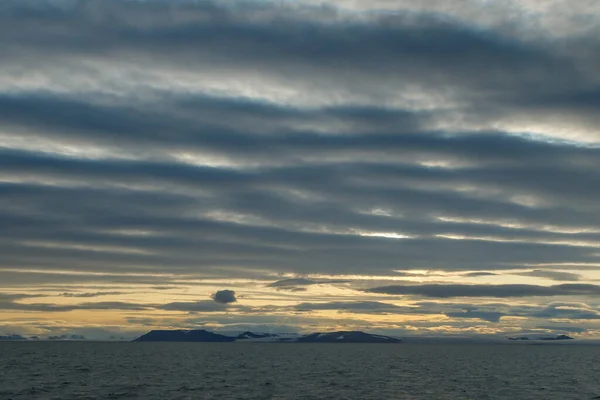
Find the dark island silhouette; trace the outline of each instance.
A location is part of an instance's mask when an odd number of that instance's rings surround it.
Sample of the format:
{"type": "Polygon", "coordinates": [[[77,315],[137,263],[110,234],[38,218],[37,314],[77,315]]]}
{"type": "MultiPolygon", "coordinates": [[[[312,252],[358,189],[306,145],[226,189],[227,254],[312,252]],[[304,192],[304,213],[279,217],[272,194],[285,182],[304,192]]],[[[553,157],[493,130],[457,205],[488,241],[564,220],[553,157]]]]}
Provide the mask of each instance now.
{"type": "Polygon", "coordinates": [[[554,341],[569,340],[573,340],[575,339],[567,335],[562,334],[555,337],[535,337],[531,338],[526,336],[518,337],[508,337],[509,340],[513,340],[514,341],[518,340],[523,341],[533,340],[554,341]]]}
{"type": "Polygon", "coordinates": [[[236,340],[236,338],[218,334],[204,330],[153,330],[133,340],[136,341],[143,342],[147,341],[156,342],[232,342],[236,340]]]}
{"type": "Polygon", "coordinates": [[[318,332],[291,338],[269,333],[255,333],[247,331],[235,336],[229,336],[218,334],[204,330],[153,330],[133,340],[137,342],[223,342],[250,341],[253,339],[258,339],[262,341],[271,342],[304,343],[401,343],[400,339],[382,335],[371,334],[360,331],[341,331],[324,333],[318,332]]]}

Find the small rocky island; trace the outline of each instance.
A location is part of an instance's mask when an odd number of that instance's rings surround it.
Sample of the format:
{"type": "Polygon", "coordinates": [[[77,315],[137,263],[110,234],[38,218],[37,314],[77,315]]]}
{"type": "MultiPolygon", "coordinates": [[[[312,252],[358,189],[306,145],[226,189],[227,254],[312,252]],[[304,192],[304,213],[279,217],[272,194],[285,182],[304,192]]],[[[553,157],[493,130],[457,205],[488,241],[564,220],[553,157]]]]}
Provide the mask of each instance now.
{"type": "Polygon", "coordinates": [[[569,340],[573,340],[575,339],[567,335],[562,334],[554,337],[531,337],[531,338],[526,336],[518,337],[508,337],[509,340],[518,341],[516,340],[524,341],[533,340],[554,341],[569,340]]]}
{"type": "Polygon", "coordinates": [[[343,331],[324,333],[317,332],[306,335],[299,335],[289,336],[270,333],[262,333],[244,332],[235,336],[228,336],[219,334],[204,330],[153,330],[133,340],[139,342],[245,342],[255,341],[260,342],[310,343],[401,343],[400,339],[387,336],[367,333],[359,331],[343,331]]]}

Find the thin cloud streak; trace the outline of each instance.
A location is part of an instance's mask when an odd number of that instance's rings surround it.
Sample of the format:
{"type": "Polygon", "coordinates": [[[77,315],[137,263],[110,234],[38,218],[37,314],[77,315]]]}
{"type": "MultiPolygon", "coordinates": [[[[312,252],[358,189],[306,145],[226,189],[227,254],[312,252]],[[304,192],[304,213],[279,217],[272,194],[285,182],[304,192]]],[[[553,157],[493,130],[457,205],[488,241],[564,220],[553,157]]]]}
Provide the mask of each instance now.
{"type": "Polygon", "coordinates": [[[395,285],[378,287],[367,289],[364,292],[371,293],[377,293],[395,295],[416,295],[428,297],[442,298],[459,297],[497,297],[501,298],[539,296],[600,296],[600,286],[591,284],[565,284],[549,286],[543,286],[523,284],[487,285],[441,284],[430,284],[428,285],[395,285]]]}

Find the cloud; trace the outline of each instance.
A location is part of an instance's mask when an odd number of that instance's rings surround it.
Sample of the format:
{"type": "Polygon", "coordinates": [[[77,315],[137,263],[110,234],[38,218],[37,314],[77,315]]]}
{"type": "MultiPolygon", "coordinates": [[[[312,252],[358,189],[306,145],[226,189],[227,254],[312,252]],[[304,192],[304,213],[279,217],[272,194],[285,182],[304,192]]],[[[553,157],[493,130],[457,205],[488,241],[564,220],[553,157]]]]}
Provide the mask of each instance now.
{"type": "Polygon", "coordinates": [[[173,302],[162,305],[157,308],[164,310],[176,311],[199,312],[221,312],[227,310],[227,303],[223,301],[218,301],[208,301],[186,302],[173,302]]]}
{"type": "Polygon", "coordinates": [[[361,301],[347,302],[339,301],[337,302],[313,303],[299,303],[294,308],[299,311],[331,310],[336,310],[363,313],[381,313],[392,312],[405,309],[392,304],[372,301],[361,301]]]}
{"type": "Polygon", "coordinates": [[[600,286],[589,284],[565,284],[549,286],[541,286],[522,284],[486,285],[442,284],[428,284],[424,285],[397,285],[378,287],[367,289],[364,292],[397,295],[416,295],[428,297],[446,298],[453,297],[516,297],[541,296],[596,296],[600,295],[600,286]]]}
{"type": "Polygon", "coordinates": [[[236,294],[235,291],[231,290],[219,290],[212,295],[214,302],[222,304],[227,304],[237,302],[236,294]]]}
{"type": "Polygon", "coordinates": [[[558,281],[579,281],[581,278],[581,274],[560,271],[544,270],[533,270],[531,271],[521,272],[517,275],[537,277],[545,278],[558,281]]]}
{"type": "Polygon", "coordinates": [[[537,326],[536,329],[542,329],[555,332],[565,332],[578,333],[582,333],[587,332],[587,328],[568,326],[537,326]]]}
{"type": "Polygon", "coordinates": [[[17,310],[24,311],[47,312],[66,312],[76,310],[134,310],[139,311],[146,310],[152,307],[151,305],[147,305],[132,303],[118,301],[106,302],[90,302],[72,305],[67,305],[48,303],[21,303],[10,301],[4,301],[0,300],[0,310],[17,310]]]}
{"type": "Polygon", "coordinates": [[[576,304],[568,303],[555,303],[548,306],[530,313],[528,315],[540,318],[555,318],[581,320],[593,320],[600,319],[600,313],[596,310],[576,304]]]}
{"type": "Polygon", "coordinates": [[[303,286],[314,285],[318,283],[318,281],[310,279],[304,278],[290,278],[288,279],[279,280],[266,285],[269,287],[282,288],[286,288],[290,287],[293,288],[297,286],[303,286]]]}
{"type": "Polygon", "coordinates": [[[160,322],[160,321],[154,318],[146,317],[127,317],[126,320],[129,324],[136,325],[151,326],[155,326],[161,323],[160,322]]]}
{"type": "Polygon", "coordinates": [[[496,273],[483,271],[476,271],[472,272],[464,273],[463,276],[468,277],[476,277],[489,276],[493,276],[497,275],[496,273]]]}
{"type": "Polygon", "coordinates": [[[335,310],[363,314],[395,314],[402,315],[443,314],[450,318],[469,319],[478,319],[491,322],[499,322],[502,316],[510,315],[502,312],[479,310],[481,306],[460,304],[452,304],[428,303],[424,302],[413,304],[409,306],[399,306],[392,304],[373,301],[357,301],[353,302],[336,302],[314,303],[301,303],[295,306],[298,311],[335,310]]]}
{"type": "Polygon", "coordinates": [[[32,298],[45,297],[45,295],[43,294],[33,294],[13,293],[0,293],[0,302],[5,301],[11,302],[17,300],[32,298]]]}
{"type": "Polygon", "coordinates": [[[453,318],[479,319],[491,322],[499,322],[501,317],[505,316],[505,314],[498,312],[491,312],[479,311],[465,310],[467,311],[455,312],[450,312],[446,313],[446,316],[453,318]]]}
{"type": "Polygon", "coordinates": [[[144,310],[149,309],[147,305],[132,303],[117,301],[110,302],[95,302],[83,303],[74,307],[74,309],[88,309],[92,310],[96,309],[100,310],[105,309],[128,310],[144,310]]]}
{"type": "Polygon", "coordinates": [[[266,286],[276,288],[279,290],[287,290],[295,292],[302,291],[306,290],[305,286],[309,286],[323,284],[330,284],[347,283],[351,281],[339,279],[318,279],[296,278],[289,278],[287,279],[279,280],[271,283],[266,286]]]}
{"type": "Polygon", "coordinates": [[[87,298],[92,297],[105,296],[112,295],[114,296],[119,295],[124,293],[122,292],[114,291],[112,292],[96,292],[80,293],[76,293],[66,292],[61,294],[62,297],[87,298]]]}

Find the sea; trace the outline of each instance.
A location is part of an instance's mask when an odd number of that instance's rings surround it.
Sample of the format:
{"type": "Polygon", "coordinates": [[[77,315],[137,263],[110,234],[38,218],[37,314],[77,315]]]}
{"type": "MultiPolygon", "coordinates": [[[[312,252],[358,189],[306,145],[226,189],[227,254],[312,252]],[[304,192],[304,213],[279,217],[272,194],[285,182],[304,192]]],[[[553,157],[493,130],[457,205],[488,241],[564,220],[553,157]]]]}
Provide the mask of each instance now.
{"type": "Polygon", "coordinates": [[[284,343],[163,343],[141,342],[0,342],[0,400],[69,399],[161,399],[416,399],[600,399],[600,346],[571,345],[447,344],[316,344],[284,343]]]}

